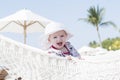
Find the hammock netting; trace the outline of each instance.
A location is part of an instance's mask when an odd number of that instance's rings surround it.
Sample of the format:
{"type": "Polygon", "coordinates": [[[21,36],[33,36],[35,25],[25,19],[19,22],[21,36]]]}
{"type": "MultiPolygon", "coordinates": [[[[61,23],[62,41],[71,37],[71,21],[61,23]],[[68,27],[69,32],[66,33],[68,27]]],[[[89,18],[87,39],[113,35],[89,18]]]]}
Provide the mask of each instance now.
{"type": "Polygon", "coordinates": [[[20,76],[22,79],[23,80],[120,80],[120,50],[106,53],[106,54],[91,56],[89,56],[85,57],[85,60],[76,60],[77,63],[73,63],[73,61],[68,60],[65,58],[57,56],[53,56],[48,54],[44,51],[40,49],[35,48],[21,43],[0,35],[0,68],[3,68],[7,70],[8,71],[8,75],[5,80],[14,80],[19,78],[20,76]]]}

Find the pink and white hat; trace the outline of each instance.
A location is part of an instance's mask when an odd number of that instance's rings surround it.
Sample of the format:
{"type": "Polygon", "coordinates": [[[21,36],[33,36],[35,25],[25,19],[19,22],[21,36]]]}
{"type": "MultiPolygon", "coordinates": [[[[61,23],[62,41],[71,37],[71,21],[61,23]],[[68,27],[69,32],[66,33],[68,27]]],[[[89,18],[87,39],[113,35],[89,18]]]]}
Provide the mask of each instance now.
{"type": "Polygon", "coordinates": [[[53,23],[48,24],[45,28],[43,41],[42,44],[43,42],[42,46],[43,44],[44,49],[48,49],[51,45],[49,41],[48,42],[49,35],[61,30],[64,30],[67,34],[67,40],[69,40],[73,35],[67,30],[63,24],[55,22],[51,22],[53,23]]]}

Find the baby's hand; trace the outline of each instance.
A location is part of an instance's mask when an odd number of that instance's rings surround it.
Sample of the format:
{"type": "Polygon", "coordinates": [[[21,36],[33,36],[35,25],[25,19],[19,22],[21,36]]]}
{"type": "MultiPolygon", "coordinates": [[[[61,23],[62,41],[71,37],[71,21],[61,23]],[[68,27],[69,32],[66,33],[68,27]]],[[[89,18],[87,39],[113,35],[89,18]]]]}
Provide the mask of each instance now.
{"type": "Polygon", "coordinates": [[[68,60],[72,60],[72,57],[70,56],[66,56],[66,57],[68,60]]]}
{"type": "Polygon", "coordinates": [[[77,63],[74,57],[70,56],[66,56],[67,59],[70,60],[71,63],[76,64],[77,63]]]}
{"type": "Polygon", "coordinates": [[[85,58],[79,57],[81,58],[77,58],[80,60],[85,60],[85,58]]]}

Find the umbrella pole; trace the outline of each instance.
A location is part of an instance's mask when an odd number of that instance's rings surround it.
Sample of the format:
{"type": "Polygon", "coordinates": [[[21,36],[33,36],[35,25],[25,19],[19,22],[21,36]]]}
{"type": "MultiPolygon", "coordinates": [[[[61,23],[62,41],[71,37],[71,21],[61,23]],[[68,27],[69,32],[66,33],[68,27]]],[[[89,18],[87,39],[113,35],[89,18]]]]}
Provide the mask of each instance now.
{"type": "Polygon", "coordinates": [[[26,44],[26,30],[24,30],[24,44],[26,44]]]}
{"type": "Polygon", "coordinates": [[[24,31],[24,44],[26,44],[26,30],[27,26],[26,25],[26,21],[24,21],[24,27],[23,25],[24,31]]]}

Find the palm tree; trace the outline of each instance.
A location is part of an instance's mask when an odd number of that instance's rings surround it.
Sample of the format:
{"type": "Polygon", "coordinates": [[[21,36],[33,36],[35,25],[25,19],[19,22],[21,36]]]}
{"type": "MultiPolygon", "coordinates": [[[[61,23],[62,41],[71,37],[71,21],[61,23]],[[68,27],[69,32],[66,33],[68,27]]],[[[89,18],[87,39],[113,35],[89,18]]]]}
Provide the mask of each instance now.
{"type": "Polygon", "coordinates": [[[84,21],[89,23],[93,25],[93,27],[94,25],[97,31],[98,36],[100,44],[101,48],[102,47],[101,38],[99,30],[99,26],[104,25],[113,25],[111,26],[116,27],[116,25],[112,22],[110,21],[102,22],[103,20],[103,16],[105,9],[103,8],[99,8],[99,7],[98,5],[96,9],[94,5],[92,8],[91,6],[88,10],[88,13],[87,18],[79,18],[79,20],[84,20],[84,21]]]}

